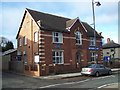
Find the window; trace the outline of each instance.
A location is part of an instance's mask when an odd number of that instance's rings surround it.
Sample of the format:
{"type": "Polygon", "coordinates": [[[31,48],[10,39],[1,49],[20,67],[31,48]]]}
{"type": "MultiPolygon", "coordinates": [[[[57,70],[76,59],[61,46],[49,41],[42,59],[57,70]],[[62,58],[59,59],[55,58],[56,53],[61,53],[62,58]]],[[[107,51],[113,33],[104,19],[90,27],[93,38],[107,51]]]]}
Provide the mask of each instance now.
{"type": "Polygon", "coordinates": [[[91,52],[91,61],[95,61],[96,58],[95,53],[96,52],[91,52]]]}
{"type": "Polygon", "coordinates": [[[25,50],[23,53],[24,58],[23,56],[24,60],[24,64],[27,64],[26,52],[25,50]]]}
{"type": "Polygon", "coordinates": [[[78,53],[76,53],[76,57],[77,63],[81,63],[81,55],[78,51],[78,53]]]}
{"type": "Polygon", "coordinates": [[[82,43],[82,39],[81,34],[78,30],[75,34],[76,40],[76,44],[81,45],[82,43]]]}
{"type": "Polygon", "coordinates": [[[25,35],[23,39],[24,41],[24,45],[28,44],[27,43],[27,39],[25,35]]]}
{"type": "Polygon", "coordinates": [[[38,40],[38,32],[35,32],[34,35],[34,42],[37,42],[38,40]]]}
{"type": "Polygon", "coordinates": [[[90,46],[95,46],[95,38],[94,37],[90,37],[90,46]]]}
{"type": "Polygon", "coordinates": [[[22,46],[22,38],[19,38],[19,46],[22,46]]]}
{"type": "Polygon", "coordinates": [[[63,64],[64,63],[63,60],[63,51],[53,51],[53,63],[56,64],[63,64]]]}
{"type": "Polygon", "coordinates": [[[17,51],[17,60],[20,61],[22,60],[22,52],[21,51],[17,51]]]}
{"type": "Polygon", "coordinates": [[[53,34],[52,38],[53,36],[53,43],[63,43],[63,34],[59,32],[54,32],[51,34],[53,34]]]}

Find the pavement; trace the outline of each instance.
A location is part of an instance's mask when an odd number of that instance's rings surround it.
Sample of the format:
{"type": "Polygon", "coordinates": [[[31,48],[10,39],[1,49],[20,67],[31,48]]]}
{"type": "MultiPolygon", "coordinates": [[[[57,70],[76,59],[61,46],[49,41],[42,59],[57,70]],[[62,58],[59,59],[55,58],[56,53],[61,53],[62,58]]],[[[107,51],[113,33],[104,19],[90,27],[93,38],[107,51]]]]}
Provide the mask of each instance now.
{"type": "MultiPolygon", "coordinates": [[[[35,78],[46,79],[58,79],[69,78],[82,76],[81,75],[80,71],[79,73],[73,73],[65,74],[53,75],[43,76],[37,77],[35,78]]],[[[112,72],[120,71],[120,68],[115,68],[110,70],[112,70],[112,72]]]]}

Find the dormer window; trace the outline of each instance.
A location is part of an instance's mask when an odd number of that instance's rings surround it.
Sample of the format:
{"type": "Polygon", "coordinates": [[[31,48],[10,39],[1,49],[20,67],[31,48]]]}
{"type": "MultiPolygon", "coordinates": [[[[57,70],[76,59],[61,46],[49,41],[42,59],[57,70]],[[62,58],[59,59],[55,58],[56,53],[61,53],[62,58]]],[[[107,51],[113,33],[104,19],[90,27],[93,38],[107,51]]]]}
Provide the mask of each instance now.
{"type": "Polygon", "coordinates": [[[78,31],[75,32],[76,42],[77,45],[82,45],[82,36],[80,32],[78,31]]]}

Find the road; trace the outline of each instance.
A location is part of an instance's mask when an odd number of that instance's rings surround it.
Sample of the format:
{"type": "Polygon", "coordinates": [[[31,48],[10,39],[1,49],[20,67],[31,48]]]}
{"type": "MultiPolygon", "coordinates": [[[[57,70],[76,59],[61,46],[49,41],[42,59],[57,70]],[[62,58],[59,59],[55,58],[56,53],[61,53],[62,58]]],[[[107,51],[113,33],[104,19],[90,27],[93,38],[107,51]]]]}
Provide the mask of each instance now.
{"type": "Polygon", "coordinates": [[[36,78],[20,75],[15,74],[11,73],[2,73],[2,88],[22,88],[33,89],[48,88],[90,88],[94,89],[98,88],[103,85],[113,83],[118,83],[118,74],[116,73],[111,75],[96,77],[87,76],[83,76],[71,78],[62,79],[52,80],[48,80],[44,79],[36,78]]]}

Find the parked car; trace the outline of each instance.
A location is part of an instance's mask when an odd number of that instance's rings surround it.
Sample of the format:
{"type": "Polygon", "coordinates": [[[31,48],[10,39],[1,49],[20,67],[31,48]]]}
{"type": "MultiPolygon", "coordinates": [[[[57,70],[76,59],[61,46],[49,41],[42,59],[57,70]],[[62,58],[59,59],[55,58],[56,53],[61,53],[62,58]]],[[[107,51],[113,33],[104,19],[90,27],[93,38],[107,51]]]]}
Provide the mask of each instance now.
{"type": "Polygon", "coordinates": [[[110,74],[108,75],[112,74],[112,72],[110,68],[106,67],[102,64],[91,64],[90,66],[83,68],[82,69],[81,74],[84,75],[93,75],[97,76],[105,74],[110,74]]]}

